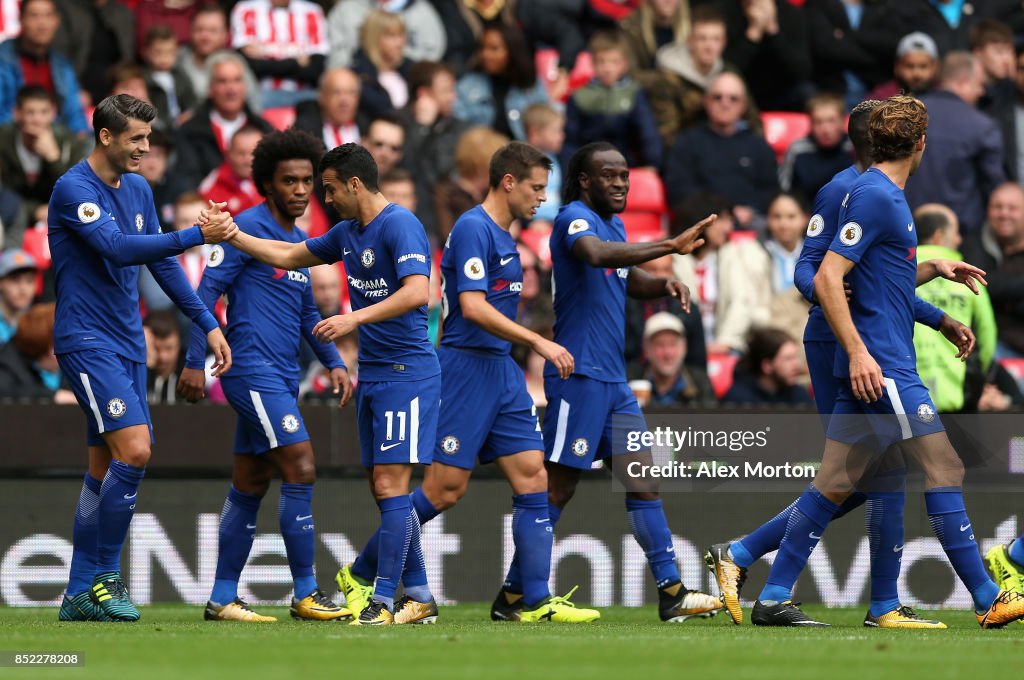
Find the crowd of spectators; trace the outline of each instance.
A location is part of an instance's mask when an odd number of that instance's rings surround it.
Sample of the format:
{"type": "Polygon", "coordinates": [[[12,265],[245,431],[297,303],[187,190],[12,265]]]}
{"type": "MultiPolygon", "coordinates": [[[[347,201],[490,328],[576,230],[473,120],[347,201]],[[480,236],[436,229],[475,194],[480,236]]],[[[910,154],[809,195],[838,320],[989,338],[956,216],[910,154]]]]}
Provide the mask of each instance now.
{"type": "MultiPolygon", "coordinates": [[[[510,139],[529,141],[553,160],[547,199],[533,222],[515,226],[525,274],[520,320],[545,333],[552,325],[548,235],[558,210],[568,157],[588,141],[609,141],[626,156],[637,180],[624,219],[631,240],[659,238],[714,212],[720,215],[699,251],[642,265],[686,282],[694,303],[688,312],[675,300],[629,302],[625,349],[631,377],[650,386],[650,404],[807,403],[800,339],[809,304],[793,285],[793,271],[817,189],[853,161],[844,120],[854,104],[904,91],[920,96],[929,108],[928,151],[906,190],[912,209],[923,210],[922,251],[961,257],[988,270],[989,294],[963,321],[981,325],[987,344],[959,379],[966,396],[949,409],[1004,408],[1021,400],[1013,381],[996,369],[1024,364],[1024,188],[1024,43],[1024,4],[1003,0],[498,0],[0,0],[0,396],[64,395],[40,335],[52,313],[52,281],[46,244],[47,200],[57,178],[90,151],[92,108],[108,94],[128,93],[151,102],[159,112],[141,173],[151,185],[163,229],[181,229],[205,199],[225,200],[235,214],[261,201],[251,179],[252,150],[268,130],[295,125],[322,140],[326,149],[351,141],[366,146],[379,165],[384,195],[418,214],[436,250],[435,262],[457,216],[484,198],[490,154],[510,139]],[[802,131],[777,133],[781,121],[802,131]]],[[[150,394],[153,402],[172,403],[185,328],[157,284],[143,273],[140,279],[141,309],[151,350],[150,394]]],[[[347,310],[346,280],[339,264],[314,273],[318,304],[325,315],[347,310]]],[[[320,194],[300,224],[313,236],[324,232],[337,218],[320,194]]],[[[178,257],[190,280],[197,285],[210,251],[200,247],[178,257]]],[[[518,353],[533,395],[543,401],[537,355],[518,353]]],[[[310,354],[302,390],[315,394],[327,386],[310,354]]],[[[435,281],[431,321],[434,332],[439,324],[441,286],[435,281]]],[[[922,343],[923,367],[933,354],[949,350],[940,343],[922,343]]],[[[350,339],[342,349],[350,360],[356,351],[350,339]]],[[[960,319],[965,309],[943,309],[960,319]]]]}

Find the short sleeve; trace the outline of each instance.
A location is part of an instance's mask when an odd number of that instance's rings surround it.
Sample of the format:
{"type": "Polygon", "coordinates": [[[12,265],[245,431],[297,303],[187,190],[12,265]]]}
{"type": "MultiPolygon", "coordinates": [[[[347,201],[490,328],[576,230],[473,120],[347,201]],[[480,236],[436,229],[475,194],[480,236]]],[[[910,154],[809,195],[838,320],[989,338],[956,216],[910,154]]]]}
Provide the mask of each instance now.
{"type": "Polygon", "coordinates": [[[849,260],[857,263],[874,243],[884,238],[885,226],[887,222],[886,216],[879,211],[877,199],[873,199],[872,192],[859,188],[848,196],[845,207],[841,210],[837,230],[829,249],[849,260]]]}
{"type": "Polygon", "coordinates": [[[430,276],[430,250],[425,231],[421,223],[412,215],[408,214],[388,225],[387,235],[388,243],[395,266],[396,275],[399,280],[412,275],[430,276]]]}
{"type": "Polygon", "coordinates": [[[311,253],[326,264],[332,264],[342,260],[343,248],[341,241],[342,231],[346,228],[343,224],[339,224],[321,236],[307,239],[304,242],[311,253]]]}
{"type": "Polygon", "coordinates": [[[565,240],[566,248],[571,251],[576,241],[586,236],[598,236],[595,230],[597,226],[584,217],[578,217],[571,220],[566,228],[566,235],[565,240]]]}
{"type": "Polygon", "coordinates": [[[452,265],[456,272],[456,293],[471,291],[486,291],[488,287],[488,267],[490,247],[486,236],[478,224],[466,222],[456,226],[452,233],[449,243],[452,265]]]}

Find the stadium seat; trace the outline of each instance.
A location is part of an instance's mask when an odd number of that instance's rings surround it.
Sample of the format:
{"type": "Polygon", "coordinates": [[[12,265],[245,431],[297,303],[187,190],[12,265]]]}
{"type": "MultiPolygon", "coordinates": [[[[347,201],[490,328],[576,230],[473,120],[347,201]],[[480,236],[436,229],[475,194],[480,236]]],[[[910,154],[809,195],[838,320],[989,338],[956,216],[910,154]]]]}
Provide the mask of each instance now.
{"type": "MultiPolygon", "coordinates": [[[[535,63],[538,77],[549,92],[557,76],[559,57],[557,50],[550,48],[537,50],[535,57],[535,63]]],[[[583,51],[578,55],[573,68],[569,75],[569,88],[567,95],[586,84],[592,79],[594,74],[592,58],[589,52],[583,51]]]]}
{"type": "Polygon", "coordinates": [[[627,202],[627,208],[621,217],[626,226],[627,240],[631,242],[645,242],[664,238],[667,232],[668,207],[666,203],[664,187],[661,179],[655,171],[644,168],[632,168],[630,172],[630,186],[627,202]]]}
{"type": "Polygon", "coordinates": [[[708,376],[716,396],[720,399],[727,393],[733,382],[733,377],[734,371],[738,358],[731,354],[708,354],[708,376]]]}
{"type": "Polygon", "coordinates": [[[261,116],[277,130],[284,130],[290,127],[294,124],[296,116],[296,110],[292,107],[285,106],[265,109],[261,116]]]}
{"type": "Polygon", "coordinates": [[[95,110],[96,107],[92,106],[88,106],[90,107],[85,107],[84,112],[87,124],[92,128],[92,123],[95,110]]]}
{"type": "Polygon", "coordinates": [[[550,269],[551,265],[550,239],[551,231],[538,229],[531,226],[531,228],[522,231],[519,238],[520,242],[537,256],[545,269],[550,269]]]}
{"type": "Polygon", "coordinates": [[[790,112],[761,112],[761,118],[764,128],[765,139],[776,153],[777,159],[780,163],[789,147],[795,140],[807,136],[810,131],[810,118],[806,113],[790,112]]]}
{"type": "Polygon", "coordinates": [[[730,235],[730,242],[736,243],[756,240],[757,236],[757,232],[750,230],[734,230],[730,235]]]}
{"type": "Polygon", "coordinates": [[[999,360],[1000,365],[1017,381],[1018,385],[1024,385],[1024,359],[1016,358],[1004,358],[999,360]]]}

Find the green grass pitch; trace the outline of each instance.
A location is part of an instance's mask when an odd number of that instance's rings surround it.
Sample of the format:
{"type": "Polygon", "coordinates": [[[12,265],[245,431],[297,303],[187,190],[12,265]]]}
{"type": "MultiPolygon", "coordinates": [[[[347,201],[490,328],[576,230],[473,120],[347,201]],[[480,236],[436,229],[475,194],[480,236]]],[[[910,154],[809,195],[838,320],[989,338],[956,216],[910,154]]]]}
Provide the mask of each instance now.
{"type": "Polygon", "coordinates": [[[135,624],[57,623],[55,609],[0,609],[0,651],[85,652],[84,668],[0,668],[1,678],[88,678],[146,680],[176,680],[273,678],[303,680],[366,677],[417,678],[542,678],[552,680],[611,678],[811,678],[838,679],[1014,677],[1024,656],[1024,625],[1014,624],[1002,630],[980,631],[970,612],[935,612],[951,629],[943,631],[887,631],[862,628],[864,610],[806,607],[807,611],[834,625],[826,630],[769,629],[732,625],[726,615],[678,624],[660,624],[653,608],[604,608],[602,621],[581,625],[491,623],[486,604],[443,607],[438,625],[364,628],[332,623],[293,622],[284,607],[258,607],[259,612],[278,616],[278,624],[207,623],[201,620],[202,608],[176,605],[142,607],[142,621],[135,624]]]}

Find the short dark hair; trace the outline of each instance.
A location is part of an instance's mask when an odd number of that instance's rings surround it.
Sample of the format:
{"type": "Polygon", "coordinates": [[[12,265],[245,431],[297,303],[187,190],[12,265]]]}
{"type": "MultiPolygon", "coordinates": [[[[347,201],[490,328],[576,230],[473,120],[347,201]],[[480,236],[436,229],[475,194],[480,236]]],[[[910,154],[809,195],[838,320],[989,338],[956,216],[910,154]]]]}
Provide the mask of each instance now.
{"type": "Polygon", "coordinates": [[[924,244],[931,240],[937,232],[943,232],[949,229],[952,225],[950,220],[948,214],[943,211],[935,209],[929,209],[925,210],[920,210],[914,214],[914,222],[918,238],[918,242],[924,244]]]}
{"type": "Polygon", "coordinates": [[[517,141],[513,141],[501,147],[492,157],[489,166],[489,188],[497,188],[506,174],[510,174],[517,182],[528,178],[533,168],[540,167],[548,171],[552,169],[552,161],[543,153],[531,145],[517,141]]]}
{"type": "Polygon", "coordinates": [[[153,106],[132,96],[123,94],[109,96],[102,100],[96,108],[93,115],[94,138],[98,145],[100,138],[100,130],[106,129],[116,136],[128,129],[129,120],[138,120],[149,124],[157,117],[157,111],[153,106]]]}
{"type": "Polygon", "coordinates": [[[173,30],[166,24],[159,24],[150,27],[147,31],[144,38],[144,46],[149,47],[155,42],[173,40],[177,43],[177,37],[173,30]]]}
{"type": "Polygon", "coordinates": [[[708,5],[700,5],[691,9],[690,23],[691,27],[700,24],[718,24],[724,27],[726,26],[726,22],[723,16],[714,6],[708,5]]]}
{"type": "Polygon", "coordinates": [[[293,127],[283,131],[275,131],[265,135],[256,146],[253,156],[252,167],[252,180],[261,196],[267,196],[263,184],[272,181],[279,162],[290,160],[309,160],[315,173],[324,153],[324,147],[321,141],[304,131],[293,127]]]}
{"type": "Polygon", "coordinates": [[[996,19],[988,18],[980,21],[971,28],[969,34],[969,48],[973,50],[980,49],[990,44],[1008,44],[1013,46],[1015,42],[1013,30],[1007,25],[996,19]]]}
{"type": "Polygon", "coordinates": [[[867,151],[870,147],[869,122],[872,112],[883,103],[879,100],[870,99],[859,102],[851,111],[848,123],[848,132],[850,139],[859,154],[862,150],[867,151]]]}
{"type": "Polygon", "coordinates": [[[190,21],[190,24],[195,22],[196,18],[204,14],[216,14],[224,18],[226,23],[228,19],[228,15],[219,4],[200,4],[196,9],[190,21]]]}
{"type": "Polygon", "coordinates": [[[34,1],[43,1],[47,2],[52,5],[55,11],[59,14],[59,8],[55,0],[22,0],[19,12],[19,20],[25,16],[28,6],[34,1]]]}
{"type": "Polygon", "coordinates": [[[54,96],[50,91],[43,87],[38,85],[27,85],[19,89],[16,95],[15,106],[18,108],[22,107],[26,102],[34,100],[45,100],[56,106],[57,102],[54,96]]]}
{"type": "Polygon", "coordinates": [[[228,149],[235,139],[244,134],[257,134],[263,137],[267,134],[262,128],[251,122],[247,122],[242,127],[235,131],[228,143],[228,149]]]}
{"type": "Polygon", "coordinates": [[[409,182],[415,184],[414,177],[410,171],[401,167],[395,167],[379,177],[378,183],[381,185],[403,182],[409,182]]]}
{"type": "Polygon", "coordinates": [[[442,73],[447,73],[450,75],[455,76],[454,70],[447,64],[442,62],[428,61],[418,61],[410,67],[407,80],[410,99],[415,99],[417,93],[420,88],[428,88],[432,86],[436,77],[442,73]]]}
{"type": "Polygon", "coordinates": [[[735,206],[731,200],[723,195],[709,192],[700,192],[673,207],[672,212],[674,216],[670,224],[670,236],[676,236],[711,214],[722,215],[732,218],[732,212],[735,206]]]}
{"type": "Polygon", "coordinates": [[[580,199],[582,195],[582,188],[580,182],[580,176],[584,173],[589,171],[593,156],[597,153],[610,150],[618,151],[617,147],[607,141],[590,142],[579,148],[570,158],[563,180],[563,204],[567,204],[580,199]]]}
{"type": "Polygon", "coordinates": [[[351,143],[345,143],[327,152],[320,161],[319,172],[322,176],[327,170],[333,170],[344,183],[355,176],[370,191],[375,193],[379,191],[377,165],[370,152],[359,144],[351,143]]]}
{"type": "Polygon", "coordinates": [[[168,154],[172,152],[174,148],[174,143],[172,137],[166,132],[155,128],[150,135],[149,140],[149,145],[151,148],[155,146],[160,147],[166,150],[168,154]]]}
{"type": "Polygon", "coordinates": [[[181,331],[179,323],[175,312],[169,309],[153,310],[148,313],[143,322],[143,326],[149,329],[155,338],[161,339],[165,339],[177,334],[180,338],[181,331]]]}
{"type": "Polygon", "coordinates": [[[771,328],[762,328],[751,331],[748,336],[747,351],[745,362],[745,366],[749,372],[755,375],[761,375],[761,364],[766,360],[771,360],[775,358],[783,346],[788,342],[795,343],[793,337],[785,331],[771,328]]]}

